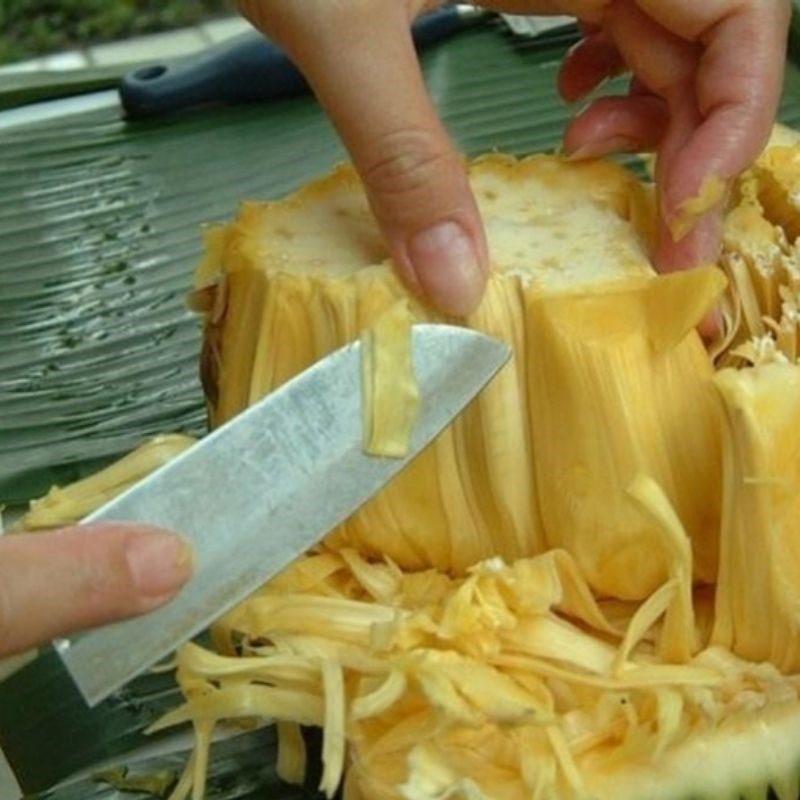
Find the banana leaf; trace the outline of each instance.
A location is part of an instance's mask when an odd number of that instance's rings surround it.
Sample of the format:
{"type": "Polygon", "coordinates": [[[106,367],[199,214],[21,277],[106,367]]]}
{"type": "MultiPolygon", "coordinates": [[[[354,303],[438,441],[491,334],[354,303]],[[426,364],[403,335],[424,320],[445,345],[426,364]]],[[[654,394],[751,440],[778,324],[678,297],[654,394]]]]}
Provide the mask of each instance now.
{"type": "MultiPolygon", "coordinates": [[[[240,199],[280,197],[345,157],[332,128],[312,98],[297,98],[262,106],[204,109],[172,117],[131,124],[114,107],[0,132],[0,396],[0,501],[19,502],[84,474],[137,445],[149,435],[169,431],[204,432],[206,414],[196,370],[201,330],[184,299],[201,252],[201,225],[232,216],[240,199]]],[[[533,41],[516,40],[495,20],[449,39],[423,56],[428,87],[458,145],[470,156],[494,149],[519,154],[556,148],[566,119],[575,111],[560,102],[553,87],[557,65],[576,32],[555,34],[533,41]]],[[[133,742],[162,703],[174,697],[174,686],[139,695],[137,703],[110,701],[77,721],[74,708],[49,708],[46,725],[30,725],[24,758],[30,765],[58,750],[61,773],[84,769],[92,747],[123,764],[133,742]]],[[[280,785],[274,774],[274,742],[267,731],[220,746],[213,768],[219,779],[210,796],[214,800],[251,797],[297,798],[311,795],[280,785]]],[[[121,793],[88,779],[47,793],[48,800],[121,800],[121,793]]],[[[800,71],[790,66],[781,116],[789,125],[800,122],[800,71]]],[[[46,697],[58,680],[46,675],[22,688],[29,697],[46,697]]],[[[152,768],[176,768],[180,758],[171,757],[152,768]]],[[[623,90],[622,83],[612,82],[605,91],[623,90]]]]}

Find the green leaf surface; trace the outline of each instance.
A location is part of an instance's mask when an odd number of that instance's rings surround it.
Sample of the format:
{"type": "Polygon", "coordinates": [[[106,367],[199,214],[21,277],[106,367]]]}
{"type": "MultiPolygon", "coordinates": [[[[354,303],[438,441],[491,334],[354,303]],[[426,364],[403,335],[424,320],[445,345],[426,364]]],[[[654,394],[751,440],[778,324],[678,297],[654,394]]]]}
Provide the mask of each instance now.
{"type": "MultiPolygon", "coordinates": [[[[276,776],[274,754],[277,745],[274,728],[267,728],[215,744],[210,765],[205,800],[319,800],[322,796],[315,793],[311,787],[298,787],[285,784],[276,776]]],[[[73,783],[42,796],[41,800],[156,800],[152,793],[123,791],[98,780],[96,775],[73,783]]],[[[137,763],[129,769],[128,776],[142,777],[167,772],[181,775],[188,753],[179,752],[167,755],[156,756],[137,763]]]]}

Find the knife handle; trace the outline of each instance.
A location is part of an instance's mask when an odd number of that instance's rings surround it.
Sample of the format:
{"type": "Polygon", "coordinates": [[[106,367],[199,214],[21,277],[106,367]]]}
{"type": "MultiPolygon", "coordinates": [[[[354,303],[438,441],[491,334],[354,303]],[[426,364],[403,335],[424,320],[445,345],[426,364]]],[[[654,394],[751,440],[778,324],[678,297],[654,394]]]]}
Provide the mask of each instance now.
{"type": "MultiPolygon", "coordinates": [[[[229,104],[272,100],[296,96],[310,90],[304,77],[284,52],[253,30],[193,56],[173,62],[156,63],[138,68],[123,77],[119,90],[122,105],[129,118],[152,117],[190,107],[214,103],[229,104]]],[[[416,47],[422,48],[460,30],[471,16],[458,6],[449,6],[422,16],[413,25],[412,34],[416,47]]]]}

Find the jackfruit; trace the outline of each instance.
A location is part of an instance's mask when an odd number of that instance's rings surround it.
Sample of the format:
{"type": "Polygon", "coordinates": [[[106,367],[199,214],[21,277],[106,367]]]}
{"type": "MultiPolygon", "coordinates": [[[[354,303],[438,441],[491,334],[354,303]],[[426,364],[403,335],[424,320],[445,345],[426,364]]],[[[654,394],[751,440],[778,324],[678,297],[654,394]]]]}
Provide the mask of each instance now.
{"type": "MultiPolygon", "coordinates": [[[[652,189],[609,163],[573,164],[552,157],[479,159],[469,170],[488,232],[494,266],[484,302],[464,323],[506,340],[515,358],[441,438],[371,504],[213,626],[214,652],[190,643],[175,658],[185,703],[155,723],[154,731],[190,721],[197,747],[171,797],[202,799],[211,738],[217,723],[258,719],[278,724],[278,770],[287,782],[302,783],[308,761],[299,725],[324,728],[322,790],[329,798],[341,787],[346,800],[679,800],[684,797],[765,798],[770,786],[779,800],[797,800],[800,756],[800,557],[800,367],[797,363],[796,211],[775,188],[790,186],[800,147],[785,130],[731,190],[721,268],[729,276],[730,328],[713,361],[693,329],[721,295],[726,280],[714,265],[667,277],[655,276],[649,265],[655,214],[652,189]]],[[[407,334],[407,321],[440,319],[398,284],[354,173],[345,167],[281,202],[245,205],[235,223],[207,231],[207,251],[191,301],[207,319],[202,366],[211,422],[218,425],[324,354],[359,335],[407,334]]],[[[397,447],[412,416],[393,409],[383,430],[397,447]]],[[[380,379],[366,364],[367,383],[380,379]]]]}
{"type": "Polygon", "coordinates": [[[726,369],[718,373],[714,381],[723,399],[725,447],[720,571],[717,589],[713,641],[754,662],[768,661],[787,673],[800,672],[800,529],[800,366],[774,360],[743,370],[726,369]]]}
{"type": "MultiPolygon", "coordinates": [[[[719,452],[713,429],[712,365],[694,329],[723,289],[723,279],[712,268],[667,278],[655,276],[647,258],[654,211],[651,193],[628,172],[610,163],[577,164],[543,156],[522,160],[490,155],[471,166],[471,179],[483,215],[493,259],[493,271],[483,303],[465,323],[511,344],[517,357],[436,443],[328,540],[328,547],[352,547],[372,556],[387,555],[406,570],[433,567],[460,573],[479,561],[496,555],[510,561],[563,545],[574,553],[596,591],[627,599],[643,599],[666,579],[666,563],[652,552],[654,528],[624,493],[639,472],[653,476],[676,505],[695,547],[697,577],[712,582],[716,572],[719,452]]],[[[208,233],[211,246],[198,275],[198,294],[214,312],[207,317],[205,367],[212,423],[217,425],[319,358],[355,338],[406,294],[397,280],[353,169],[343,167],[278,204],[245,204],[236,222],[208,233]]],[[[414,298],[410,307],[416,320],[442,320],[414,298]]]]}
{"type": "MultiPolygon", "coordinates": [[[[654,215],[651,190],[610,163],[578,165],[543,156],[520,161],[492,155],[471,165],[470,176],[485,222],[494,263],[485,301],[465,323],[508,341],[516,358],[414,468],[311,553],[214,626],[217,656],[192,645],[179,656],[178,679],[187,689],[187,702],[157,726],[188,720],[212,724],[260,708],[239,693],[252,686],[276,703],[294,697],[292,712],[278,712],[285,778],[297,781],[306,757],[295,723],[323,724],[327,736],[322,790],[370,800],[597,798],[765,797],[770,785],[781,800],[798,796],[800,554],[792,541],[800,510],[800,369],[797,362],[797,212],[784,194],[800,149],[782,132],[779,141],[731,189],[722,262],[735,312],[715,364],[693,329],[720,297],[725,281],[713,266],[670,277],[656,277],[649,266],[654,215]]],[[[237,222],[211,232],[216,243],[199,274],[198,292],[207,300],[205,371],[211,419],[220,422],[312,361],[367,328],[402,296],[353,172],[344,168],[283,202],[245,206],[237,222]]],[[[418,300],[409,299],[415,319],[440,319],[418,300]]]]}
{"type": "Polygon", "coordinates": [[[62,488],[57,486],[52,487],[47,495],[31,502],[29,509],[10,532],[22,530],[45,530],[77,522],[124,491],[162,465],[168,462],[195,443],[195,439],[182,433],[157,436],[147,441],[131,453],[97,473],[62,488]]]}

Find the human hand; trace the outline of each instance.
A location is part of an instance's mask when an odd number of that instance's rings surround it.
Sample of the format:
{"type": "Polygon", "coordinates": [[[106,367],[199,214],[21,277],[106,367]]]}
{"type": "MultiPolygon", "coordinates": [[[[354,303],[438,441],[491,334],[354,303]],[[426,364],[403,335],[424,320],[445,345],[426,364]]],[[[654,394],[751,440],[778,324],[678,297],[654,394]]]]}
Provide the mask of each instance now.
{"type": "Polygon", "coordinates": [[[566,56],[559,78],[560,93],[570,101],[580,99],[608,77],[628,69],[634,74],[628,96],[599,98],[573,120],[565,134],[565,151],[575,157],[594,157],[617,151],[657,150],[656,179],[661,220],[655,266],[666,272],[718,260],[723,207],[729,181],[748,167],[766,145],[777,111],[781,92],[791,8],[789,0],[617,0],[609,3],[585,30],[585,36],[566,56]]]}
{"type": "Polygon", "coordinates": [[[0,656],[8,656],[47,642],[60,635],[148,612],[167,602],[190,577],[192,570],[191,549],[181,537],[153,528],[123,524],[102,524],[89,529],[68,528],[46,533],[0,536],[0,656]]]}
{"type": "MultiPolygon", "coordinates": [[[[587,37],[567,55],[559,80],[561,94],[576,101],[609,76],[631,68],[635,78],[628,97],[598,100],[576,118],[565,132],[565,151],[573,157],[592,157],[619,150],[658,149],[657,183],[662,221],[655,262],[665,272],[717,259],[720,237],[721,206],[726,182],[750,163],[766,142],[778,103],[790,13],[789,0],[487,0],[483,6],[519,13],[565,13],[577,15],[587,26],[587,37]],[[707,203],[692,202],[701,194],[707,203]]],[[[239,8],[255,25],[285,49],[306,76],[341,135],[360,174],[402,280],[444,311],[459,315],[470,312],[479,303],[488,275],[488,253],[483,231],[461,158],[455,151],[426,92],[409,31],[413,17],[437,4],[420,0],[238,0],[239,8]]]]}

